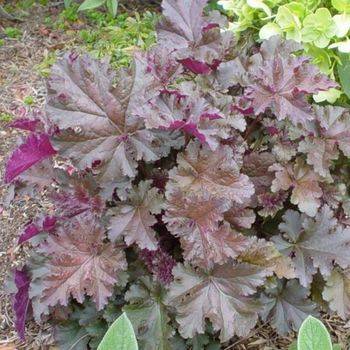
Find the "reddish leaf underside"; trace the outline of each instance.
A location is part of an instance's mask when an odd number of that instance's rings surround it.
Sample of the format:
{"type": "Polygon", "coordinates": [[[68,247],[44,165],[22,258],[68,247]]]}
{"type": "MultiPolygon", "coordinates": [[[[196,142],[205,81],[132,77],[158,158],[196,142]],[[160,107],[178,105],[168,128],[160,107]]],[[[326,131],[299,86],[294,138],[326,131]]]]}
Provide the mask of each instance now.
{"type": "Polygon", "coordinates": [[[14,278],[16,287],[17,287],[17,291],[14,297],[13,306],[16,318],[15,321],[15,327],[19,336],[21,340],[25,340],[25,324],[28,308],[30,303],[29,296],[29,290],[30,280],[27,272],[23,269],[24,270],[16,270],[14,278]]]}
{"type": "Polygon", "coordinates": [[[13,153],[9,159],[6,166],[5,177],[5,181],[8,183],[12,181],[19,175],[32,166],[37,163],[56,154],[56,152],[50,143],[49,136],[45,134],[32,134],[28,136],[24,143],[17,148],[13,153]]]}

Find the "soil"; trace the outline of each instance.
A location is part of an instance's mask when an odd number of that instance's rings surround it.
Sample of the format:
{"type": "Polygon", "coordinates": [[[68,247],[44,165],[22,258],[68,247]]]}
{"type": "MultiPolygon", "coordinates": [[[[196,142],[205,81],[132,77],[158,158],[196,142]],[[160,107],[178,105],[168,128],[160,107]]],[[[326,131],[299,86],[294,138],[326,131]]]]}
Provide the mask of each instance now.
{"type": "MultiPolygon", "coordinates": [[[[45,81],[37,72],[35,68],[51,51],[62,52],[76,44],[71,31],[69,35],[63,31],[52,31],[45,26],[44,18],[49,15],[54,18],[61,10],[55,6],[46,8],[33,6],[23,22],[10,22],[0,21],[0,40],[3,36],[4,43],[0,48],[0,113],[7,113],[19,117],[24,111],[24,100],[26,96],[32,96],[35,102],[35,106],[40,107],[45,99],[45,81]],[[8,39],[3,34],[3,29],[8,26],[19,28],[23,34],[20,39],[8,39]]],[[[11,301],[5,290],[5,281],[13,269],[21,265],[26,252],[16,244],[21,228],[48,204],[44,198],[35,198],[25,197],[9,205],[5,204],[9,191],[7,186],[0,182],[0,328],[0,350],[21,349],[54,349],[52,335],[52,329],[46,324],[39,326],[32,321],[28,321],[27,326],[25,344],[19,341],[15,331],[11,306],[11,301]]],[[[246,338],[242,338],[223,350],[235,349],[239,350],[248,349],[287,349],[294,337],[280,337],[267,324],[261,324],[246,338]]],[[[3,178],[5,161],[23,135],[21,132],[7,127],[5,121],[0,121],[0,178],[3,178]]],[[[326,325],[330,329],[335,342],[345,345],[347,340],[350,336],[350,325],[336,317],[324,315],[323,319],[326,325]]],[[[139,0],[121,2],[122,11],[130,12],[145,9],[145,3],[139,0]]],[[[153,0],[147,6],[153,10],[159,10],[159,1],[153,0]]]]}

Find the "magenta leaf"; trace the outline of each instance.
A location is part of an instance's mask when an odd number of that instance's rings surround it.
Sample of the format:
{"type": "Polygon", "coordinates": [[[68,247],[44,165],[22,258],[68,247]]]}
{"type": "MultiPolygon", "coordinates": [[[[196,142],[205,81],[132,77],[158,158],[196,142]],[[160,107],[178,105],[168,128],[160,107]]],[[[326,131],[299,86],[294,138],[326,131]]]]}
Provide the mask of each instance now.
{"type": "Polygon", "coordinates": [[[33,132],[37,131],[37,128],[41,122],[39,119],[19,118],[15,120],[8,125],[10,127],[33,132]]]}
{"type": "Polygon", "coordinates": [[[20,270],[16,270],[14,276],[15,284],[17,288],[17,292],[14,296],[13,307],[15,314],[16,318],[15,319],[15,327],[19,336],[21,340],[25,340],[25,323],[28,309],[30,301],[29,298],[29,290],[30,280],[28,275],[25,269],[20,270]]]}
{"type": "Polygon", "coordinates": [[[196,74],[209,74],[211,71],[211,69],[209,65],[204,62],[199,61],[191,58],[186,58],[181,60],[180,59],[180,63],[186,68],[192,72],[196,74]]]}
{"type": "Polygon", "coordinates": [[[28,224],[20,236],[17,244],[21,244],[42,232],[50,232],[54,230],[58,218],[50,216],[46,216],[38,219],[28,224]]]}
{"type": "Polygon", "coordinates": [[[56,152],[52,146],[50,142],[49,138],[47,134],[31,134],[22,145],[19,146],[13,153],[9,159],[7,163],[5,174],[5,182],[9,183],[15,179],[19,175],[32,166],[37,163],[56,154],[56,152]]]}

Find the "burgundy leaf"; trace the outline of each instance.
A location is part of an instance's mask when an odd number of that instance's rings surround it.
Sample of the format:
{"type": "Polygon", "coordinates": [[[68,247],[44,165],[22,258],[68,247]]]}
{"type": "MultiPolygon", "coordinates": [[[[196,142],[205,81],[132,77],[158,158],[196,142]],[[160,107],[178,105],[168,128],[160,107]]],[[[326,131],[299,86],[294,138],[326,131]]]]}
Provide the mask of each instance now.
{"type": "Polygon", "coordinates": [[[350,258],[348,253],[350,242],[350,229],[342,227],[334,216],[333,211],[327,206],[323,206],[314,219],[293,210],[287,210],[283,217],[283,222],[278,226],[283,235],[273,237],[273,240],[280,252],[287,256],[291,257],[296,269],[296,275],[299,279],[302,286],[308,287],[312,281],[312,277],[319,269],[322,275],[329,276],[334,267],[334,261],[344,269],[350,266],[350,258]]]}
{"type": "Polygon", "coordinates": [[[254,193],[254,187],[248,176],[241,173],[239,164],[235,161],[235,154],[229,146],[220,145],[214,152],[205,147],[201,148],[199,144],[195,142],[190,142],[184,153],[178,154],[178,166],[169,172],[169,181],[167,185],[167,192],[170,193],[180,190],[185,193],[198,195],[204,192],[206,192],[214,198],[224,200],[231,204],[236,203],[241,204],[246,202],[254,193]]]}
{"type": "Polygon", "coordinates": [[[197,334],[201,334],[205,332],[205,319],[209,319],[212,323],[215,332],[220,330],[220,341],[226,342],[236,334],[239,336],[243,336],[247,335],[257,322],[260,304],[252,295],[256,292],[256,288],[264,283],[266,274],[263,270],[258,267],[247,264],[237,264],[232,263],[222,266],[215,266],[211,271],[204,271],[200,269],[195,270],[189,267],[178,264],[174,269],[174,280],[170,286],[168,297],[168,303],[172,306],[176,308],[177,314],[176,320],[179,324],[179,332],[185,338],[192,338],[197,334]]]}
{"type": "Polygon", "coordinates": [[[325,75],[321,74],[317,68],[309,63],[307,59],[291,55],[297,48],[287,42],[282,41],[279,36],[275,36],[266,41],[262,44],[260,52],[251,58],[252,63],[248,70],[251,81],[246,90],[246,97],[252,101],[252,105],[256,115],[265,112],[267,108],[271,108],[279,121],[288,117],[294,125],[299,123],[304,124],[309,120],[313,119],[314,115],[306,99],[309,94],[313,94],[337,86],[336,83],[328,79],[325,75]]]}
{"type": "Polygon", "coordinates": [[[248,247],[249,243],[247,238],[230,228],[227,223],[219,225],[219,221],[223,221],[223,213],[229,206],[225,200],[216,198],[207,193],[202,193],[202,195],[185,195],[179,192],[168,195],[167,208],[166,213],[163,219],[171,233],[180,239],[184,257],[187,261],[191,261],[194,265],[201,266],[212,267],[215,263],[222,264],[226,263],[231,258],[235,258],[248,247]]]}
{"type": "Polygon", "coordinates": [[[110,220],[109,237],[112,241],[114,241],[123,236],[128,246],[135,243],[142,249],[157,250],[157,242],[153,226],[157,221],[154,214],[160,214],[163,207],[163,197],[156,188],[151,188],[150,181],[141,181],[139,185],[132,188],[128,195],[128,199],[124,202],[119,203],[113,211],[113,215],[110,220]]]}
{"type": "Polygon", "coordinates": [[[292,187],[291,203],[297,205],[301,211],[311,216],[315,216],[318,209],[321,203],[320,199],[322,196],[322,190],[319,184],[320,178],[301,158],[297,158],[294,165],[289,163],[284,166],[276,163],[268,169],[275,172],[275,179],[273,180],[271,188],[273,192],[287,191],[292,187]]]}
{"type": "Polygon", "coordinates": [[[48,84],[48,90],[49,98],[47,106],[47,114],[49,121],[57,125],[60,131],[54,138],[54,142],[61,156],[71,159],[76,167],[82,170],[93,167],[99,175],[99,181],[104,188],[112,184],[124,183],[136,175],[136,168],[138,160],[154,161],[167,154],[172,142],[162,142],[162,136],[145,129],[143,120],[134,115],[136,107],[148,100],[148,95],[153,96],[162,86],[159,81],[154,79],[153,75],[147,72],[147,61],[139,56],[135,56],[135,63],[132,69],[121,69],[115,74],[107,62],[95,60],[86,55],[71,60],[68,54],[64,59],[59,61],[52,69],[53,74],[48,84]]]}
{"type": "Polygon", "coordinates": [[[119,283],[119,273],[126,269],[127,265],[123,251],[117,248],[111,243],[104,243],[105,234],[104,229],[94,216],[88,215],[80,215],[58,227],[56,235],[51,235],[47,238],[47,242],[42,245],[40,251],[50,259],[47,264],[48,272],[43,281],[40,303],[47,306],[52,306],[59,305],[66,306],[71,296],[81,304],[84,300],[86,295],[90,296],[95,303],[98,310],[101,310],[106,304],[108,299],[112,294],[114,285],[119,283]]]}
{"type": "Polygon", "coordinates": [[[157,29],[158,39],[159,43],[165,46],[173,48],[176,52],[177,58],[190,70],[200,74],[206,74],[207,69],[214,70],[222,60],[227,52],[232,43],[233,39],[232,34],[228,32],[221,33],[219,25],[210,25],[207,20],[203,15],[203,10],[208,0],[195,0],[191,1],[183,0],[163,0],[162,5],[164,18],[159,22],[157,29]]]}
{"type": "Polygon", "coordinates": [[[202,31],[204,20],[202,16],[204,8],[208,0],[195,0],[191,1],[181,0],[164,0],[162,3],[163,14],[165,18],[160,23],[158,26],[158,35],[160,42],[164,41],[165,43],[170,42],[176,48],[187,48],[190,43],[198,43],[202,37],[202,31]]]}

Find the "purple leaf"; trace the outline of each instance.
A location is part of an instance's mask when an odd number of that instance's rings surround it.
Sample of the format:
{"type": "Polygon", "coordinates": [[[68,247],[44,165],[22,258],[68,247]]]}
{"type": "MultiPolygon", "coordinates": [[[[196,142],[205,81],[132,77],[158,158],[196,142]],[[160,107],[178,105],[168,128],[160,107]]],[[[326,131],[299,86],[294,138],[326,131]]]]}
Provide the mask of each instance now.
{"type": "Polygon", "coordinates": [[[29,290],[30,280],[27,273],[24,269],[22,270],[16,270],[14,277],[16,288],[17,286],[17,291],[14,297],[13,307],[15,314],[15,327],[19,336],[21,340],[25,340],[25,322],[30,301],[29,300],[29,290]]]}
{"type": "Polygon", "coordinates": [[[50,142],[49,138],[47,134],[31,134],[22,145],[19,146],[13,153],[9,159],[7,163],[5,174],[5,182],[8,183],[14,180],[15,178],[33,165],[43,160],[56,154],[56,152],[53,148],[50,142]]]}
{"type": "Polygon", "coordinates": [[[25,228],[23,232],[20,236],[17,244],[21,244],[35,236],[40,233],[45,232],[49,232],[54,230],[58,218],[47,216],[46,217],[38,219],[34,222],[29,223],[25,228]]]}
{"type": "Polygon", "coordinates": [[[13,121],[13,122],[8,125],[10,127],[28,131],[34,132],[38,129],[37,128],[41,121],[38,119],[20,118],[13,121]]]}

